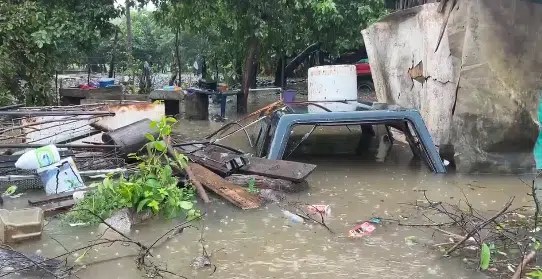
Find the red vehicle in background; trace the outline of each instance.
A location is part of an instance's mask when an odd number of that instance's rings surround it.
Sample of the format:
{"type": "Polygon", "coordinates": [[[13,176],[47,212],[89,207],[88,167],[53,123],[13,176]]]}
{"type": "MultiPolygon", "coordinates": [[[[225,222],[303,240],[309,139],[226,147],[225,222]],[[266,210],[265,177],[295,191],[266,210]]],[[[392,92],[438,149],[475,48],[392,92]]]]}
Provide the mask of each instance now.
{"type": "Polygon", "coordinates": [[[368,59],[363,59],[355,64],[357,76],[358,96],[360,98],[375,97],[375,91],[374,84],[372,78],[370,65],[368,59]]]}

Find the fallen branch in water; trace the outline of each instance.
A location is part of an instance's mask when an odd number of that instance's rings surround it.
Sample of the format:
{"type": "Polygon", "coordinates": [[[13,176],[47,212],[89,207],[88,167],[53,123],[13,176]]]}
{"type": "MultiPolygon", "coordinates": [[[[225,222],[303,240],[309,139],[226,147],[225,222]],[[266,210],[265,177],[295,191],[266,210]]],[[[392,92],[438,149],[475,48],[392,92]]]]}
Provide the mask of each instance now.
{"type": "Polygon", "coordinates": [[[522,262],[518,266],[515,272],[511,278],[512,279],[520,279],[522,274],[526,267],[528,263],[532,261],[535,257],[536,256],[536,252],[533,251],[528,254],[528,255],[524,257],[522,262]]]}
{"type": "MultiPolygon", "coordinates": [[[[85,264],[86,266],[107,261],[115,260],[126,257],[136,257],[137,268],[144,271],[149,278],[160,277],[164,277],[164,275],[170,275],[181,278],[187,278],[187,277],[177,274],[161,267],[157,264],[147,259],[153,256],[149,250],[163,244],[174,236],[179,234],[186,228],[193,227],[190,223],[201,218],[199,217],[180,223],[156,239],[152,244],[148,246],[139,241],[133,239],[123,233],[107,222],[93,211],[86,209],[78,209],[86,211],[98,219],[107,227],[103,234],[99,236],[89,244],[66,252],[53,258],[36,260],[10,248],[9,246],[0,246],[0,248],[4,247],[16,256],[25,260],[27,264],[19,268],[16,267],[5,273],[0,273],[0,277],[2,277],[30,269],[35,269],[40,270],[58,279],[62,278],[77,277],[76,272],[81,268],[76,268],[80,259],[84,258],[91,248],[102,246],[110,246],[116,243],[127,245],[134,245],[139,248],[139,252],[133,255],[121,256],[114,259],[104,260],[85,264]],[[67,266],[67,258],[75,253],[80,251],[86,251],[75,261],[75,265],[71,266],[67,266]],[[122,237],[118,239],[104,239],[103,237],[108,230],[112,230],[122,237]],[[64,266],[52,268],[50,263],[58,263],[65,262],[64,266]]],[[[56,238],[55,240],[60,246],[64,247],[56,238]]]]}
{"type": "Polygon", "coordinates": [[[447,256],[451,254],[453,252],[461,245],[466,242],[469,238],[473,236],[477,233],[483,228],[494,221],[495,220],[509,209],[513,202],[515,197],[512,197],[499,212],[489,219],[480,224],[477,224],[468,234],[464,236],[462,240],[446,251],[444,255],[447,256]]]}

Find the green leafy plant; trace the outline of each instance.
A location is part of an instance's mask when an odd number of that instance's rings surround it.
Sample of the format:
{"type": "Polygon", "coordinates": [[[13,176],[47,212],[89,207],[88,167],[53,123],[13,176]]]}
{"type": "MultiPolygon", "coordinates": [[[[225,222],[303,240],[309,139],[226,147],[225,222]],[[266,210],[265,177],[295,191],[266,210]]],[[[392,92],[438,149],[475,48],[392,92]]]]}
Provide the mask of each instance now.
{"type": "Polygon", "coordinates": [[[542,279],[542,270],[540,269],[536,269],[536,270],[526,274],[528,275],[526,276],[529,276],[529,278],[542,279]]]}
{"type": "Polygon", "coordinates": [[[248,190],[246,190],[250,193],[255,194],[259,193],[259,189],[256,187],[255,180],[256,179],[252,178],[248,181],[248,190]]]}
{"type": "Polygon", "coordinates": [[[168,147],[165,140],[171,133],[171,125],[177,121],[170,117],[164,117],[159,121],[151,121],[151,128],[157,131],[156,135],[146,133],[146,137],[149,141],[139,154],[132,154],[128,156],[139,161],[136,172],[126,178],[122,175],[110,174],[100,183],[92,193],[79,202],[71,212],[66,215],[66,220],[70,222],[82,222],[95,223],[99,221],[96,217],[82,209],[88,209],[103,218],[107,218],[116,210],[122,208],[129,208],[138,212],[151,209],[154,214],[161,213],[168,218],[178,217],[180,213],[184,213],[187,218],[199,217],[199,212],[194,208],[195,194],[194,188],[190,186],[183,188],[178,187],[178,180],[173,174],[173,168],[182,169],[187,165],[188,159],[185,155],[179,155],[175,158],[170,158],[167,153],[168,147]]]}
{"type": "Polygon", "coordinates": [[[489,267],[490,262],[491,258],[491,251],[490,246],[489,246],[484,242],[482,245],[480,255],[480,269],[483,270],[487,270],[489,267]]]}
{"type": "Polygon", "coordinates": [[[3,194],[2,192],[2,196],[10,196],[14,194],[15,194],[16,190],[17,190],[17,186],[13,185],[11,186],[9,186],[4,192],[3,194]]]}

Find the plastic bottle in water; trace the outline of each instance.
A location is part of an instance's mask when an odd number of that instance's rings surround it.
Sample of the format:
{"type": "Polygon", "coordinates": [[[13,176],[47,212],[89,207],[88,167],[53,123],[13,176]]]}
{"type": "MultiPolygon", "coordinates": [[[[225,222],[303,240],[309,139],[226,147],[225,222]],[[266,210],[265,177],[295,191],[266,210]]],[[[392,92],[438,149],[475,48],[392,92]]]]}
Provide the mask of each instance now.
{"type": "Polygon", "coordinates": [[[49,145],[35,149],[34,149],[25,153],[16,161],[15,166],[20,169],[25,169],[29,170],[42,168],[43,167],[48,166],[60,161],[60,155],[58,150],[55,145],[49,145]]]}
{"type": "Polygon", "coordinates": [[[283,212],[284,216],[294,223],[304,223],[304,219],[298,215],[290,212],[286,210],[281,211],[283,212]]]}

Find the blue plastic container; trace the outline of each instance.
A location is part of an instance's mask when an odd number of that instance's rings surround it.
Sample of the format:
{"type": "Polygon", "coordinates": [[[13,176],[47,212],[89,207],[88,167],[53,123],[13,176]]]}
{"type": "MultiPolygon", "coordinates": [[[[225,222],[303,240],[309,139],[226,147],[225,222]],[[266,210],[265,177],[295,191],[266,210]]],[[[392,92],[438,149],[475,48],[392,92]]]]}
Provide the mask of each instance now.
{"type": "Polygon", "coordinates": [[[114,79],[110,78],[112,79],[106,78],[108,79],[101,79],[98,81],[99,85],[100,88],[104,88],[109,87],[113,85],[114,85],[114,79]]]}
{"type": "Polygon", "coordinates": [[[283,102],[287,103],[292,102],[294,102],[296,98],[296,91],[294,90],[289,89],[289,90],[284,91],[282,95],[283,102]]]}

